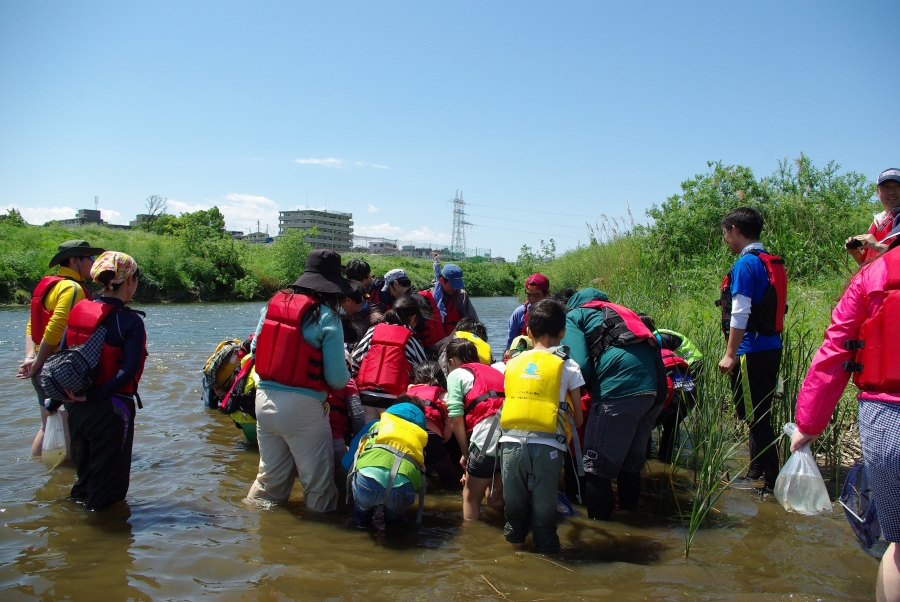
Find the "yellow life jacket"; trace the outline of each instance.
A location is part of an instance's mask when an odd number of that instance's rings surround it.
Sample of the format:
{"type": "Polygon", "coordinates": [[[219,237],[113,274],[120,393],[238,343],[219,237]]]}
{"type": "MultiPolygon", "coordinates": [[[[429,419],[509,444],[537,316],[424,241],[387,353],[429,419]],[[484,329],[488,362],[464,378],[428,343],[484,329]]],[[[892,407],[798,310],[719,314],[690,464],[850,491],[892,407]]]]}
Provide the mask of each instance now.
{"type": "Polygon", "coordinates": [[[424,447],[427,443],[428,437],[427,432],[418,426],[398,416],[386,412],[381,415],[379,422],[378,432],[374,440],[374,445],[384,445],[395,449],[415,460],[420,468],[424,465],[424,447]]]}
{"type": "Polygon", "coordinates": [[[569,400],[561,402],[559,396],[565,358],[555,353],[547,351],[526,351],[512,358],[507,363],[505,375],[505,390],[506,396],[501,414],[500,425],[505,434],[539,433],[564,436],[567,441],[571,439],[568,417],[571,411],[569,400]]]}
{"type": "Polygon", "coordinates": [[[479,362],[486,365],[491,365],[491,350],[489,344],[477,335],[473,333],[462,331],[458,331],[454,333],[455,338],[465,339],[471,341],[475,346],[478,354],[479,362]]]}

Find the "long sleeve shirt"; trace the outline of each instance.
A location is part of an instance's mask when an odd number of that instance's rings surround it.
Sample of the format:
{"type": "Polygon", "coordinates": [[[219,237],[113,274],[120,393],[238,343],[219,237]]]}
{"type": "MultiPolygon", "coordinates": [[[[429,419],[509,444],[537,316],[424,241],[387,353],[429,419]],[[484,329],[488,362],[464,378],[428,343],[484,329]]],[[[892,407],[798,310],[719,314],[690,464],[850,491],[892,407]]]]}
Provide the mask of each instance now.
{"type": "MultiPolygon", "coordinates": [[[[52,313],[44,332],[43,339],[49,345],[58,346],[61,340],[67,324],[69,313],[74,304],[86,298],[81,285],[83,279],[79,273],[64,266],[60,266],[56,275],[70,279],[61,281],[52,286],[44,295],[43,304],[45,308],[52,313]]],[[[31,319],[29,318],[26,327],[26,335],[31,337],[31,319]]]]}
{"type": "MultiPolygon", "coordinates": [[[[844,349],[844,342],[858,338],[860,327],[866,319],[875,315],[882,305],[887,294],[884,289],[888,274],[887,265],[882,256],[864,267],[852,277],[848,286],[832,313],[832,320],[825,332],[825,340],[814,357],[797,399],[796,410],[796,422],[801,432],[810,435],[820,434],[825,428],[852,374],[843,369],[843,362],[854,360],[856,351],[844,349]]],[[[880,393],[862,390],[857,398],[885,402],[900,403],[900,393],[880,393]]],[[[900,253],[894,249],[891,253],[900,253]]],[[[890,344],[897,341],[886,341],[890,344]]]]}

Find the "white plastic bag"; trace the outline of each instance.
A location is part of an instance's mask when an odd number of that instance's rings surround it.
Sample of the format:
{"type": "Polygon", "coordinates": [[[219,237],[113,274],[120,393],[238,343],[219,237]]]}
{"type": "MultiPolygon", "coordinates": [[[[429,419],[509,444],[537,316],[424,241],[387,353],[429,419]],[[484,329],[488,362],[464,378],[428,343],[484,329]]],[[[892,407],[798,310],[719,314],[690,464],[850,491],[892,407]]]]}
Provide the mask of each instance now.
{"type": "MultiPolygon", "coordinates": [[[[823,480],[808,443],[791,455],[783,467],[776,480],[774,491],[775,497],[787,511],[807,515],[814,515],[832,512],[832,505],[823,480]]],[[[786,435],[791,436],[798,430],[795,423],[786,423],[783,429],[786,435]]]]}
{"type": "Polygon", "coordinates": [[[66,447],[63,423],[62,418],[59,411],[49,415],[46,421],[42,448],[41,459],[48,469],[52,469],[59,465],[65,458],[66,454],[66,447]]]}

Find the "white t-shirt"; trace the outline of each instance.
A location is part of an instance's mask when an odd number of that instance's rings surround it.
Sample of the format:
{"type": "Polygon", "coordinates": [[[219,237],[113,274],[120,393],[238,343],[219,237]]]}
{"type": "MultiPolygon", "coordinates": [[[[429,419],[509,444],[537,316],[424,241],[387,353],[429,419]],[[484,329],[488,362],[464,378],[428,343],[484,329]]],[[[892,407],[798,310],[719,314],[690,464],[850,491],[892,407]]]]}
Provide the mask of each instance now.
{"type": "MultiPolygon", "coordinates": [[[[561,403],[565,401],[569,390],[577,389],[585,384],[583,376],[577,363],[570,359],[566,359],[563,366],[559,392],[559,400],[561,403]]],[[[550,446],[564,451],[568,449],[568,443],[560,443],[556,438],[529,437],[526,442],[550,446]]],[[[521,439],[514,436],[503,434],[500,439],[500,443],[519,443],[521,439]]],[[[542,351],[529,350],[522,353],[524,354],[537,353],[545,353],[542,351]]],[[[580,399],[573,399],[572,404],[581,403],[580,399]]]]}

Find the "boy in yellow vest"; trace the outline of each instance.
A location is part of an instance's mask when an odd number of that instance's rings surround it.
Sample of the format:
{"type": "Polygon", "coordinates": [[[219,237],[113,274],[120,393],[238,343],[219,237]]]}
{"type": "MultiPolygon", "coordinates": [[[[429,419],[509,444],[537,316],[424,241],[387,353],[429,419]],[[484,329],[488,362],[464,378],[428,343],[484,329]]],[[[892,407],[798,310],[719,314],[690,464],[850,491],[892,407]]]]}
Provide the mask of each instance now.
{"type": "Polygon", "coordinates": [[[572,434],[583,421],[580,389],[584,381],[577,363],[567,358],[566,348],[558,346],[565,333],[566,311],[560,304],[551,299],[544,299],[530,309],[526,332],[533,342],[533,349],[519,354],[507,363],[505,375],[505,400],[501,415],[501,473],[504,491],[506,524],[504,530],[507,541],[517,548],[521,548],[531,526],[537,553],[554,553],[559,551],[560,545],[556,530],[557,486],[572,434]]]}

